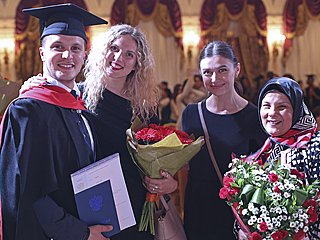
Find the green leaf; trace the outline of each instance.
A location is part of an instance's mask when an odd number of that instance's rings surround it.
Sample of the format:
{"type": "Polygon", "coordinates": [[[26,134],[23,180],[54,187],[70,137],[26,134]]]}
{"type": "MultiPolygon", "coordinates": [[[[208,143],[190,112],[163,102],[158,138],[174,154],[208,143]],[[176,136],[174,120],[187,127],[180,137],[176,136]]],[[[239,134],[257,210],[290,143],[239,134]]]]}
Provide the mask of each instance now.
{"type": "Polygon", "coordinates": [[[305,200],[306,200],[308,196],[308,192],[305,191],[300,189],[296,189],[294,193],[296,197],[297,201],[297,205],[300,205],[301,206],[305,200]]]}
{"type": "Polygon", "coordinates": [[[254,193],[252,198],[250,202],[255,203],[260,205],[264,205],[264,192],[262,188],[258,188],[254,193]]]}

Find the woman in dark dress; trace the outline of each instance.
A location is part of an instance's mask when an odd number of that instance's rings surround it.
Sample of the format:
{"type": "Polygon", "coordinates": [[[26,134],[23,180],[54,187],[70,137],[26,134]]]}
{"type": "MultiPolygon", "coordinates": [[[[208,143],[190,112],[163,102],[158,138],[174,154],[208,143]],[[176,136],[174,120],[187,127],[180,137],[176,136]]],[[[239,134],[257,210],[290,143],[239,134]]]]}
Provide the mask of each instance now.
{"type": "MultiPolygon", "coordinates": [[[[240,66],[236,59],[233,49],[225,42],[216,41],[208,44],[200,54],[200,70],[206,89],[212,93],[210,97],[202,101],[201,106],[210,137],[210,141],[213,152],[221,173],[227,172],[231,157],[232,152],[238,155],[249,154],[257,150],[266,139],[266,135],[262,130],[259,124],[257,108],[239,95],[236,90],[235,85],[235,81],[240,71],[240,66]]],[[[234,219],[230,208],[224,201],[219,198],[219,192],[221,184],[210,157],[206,145],[189,163],[189,171],[185,197],[184,225],[188,240],[192,240],[223,239],[228,240],[235,239],[233,232],[233,225],[234,219]]],[[[197,104],[190,104],[185,109],[182,116],[182,130],[189,134],[193,133],[196,138],[204,135],[199,116],[197,104]]]]}
{"type": "MultiPolygon", "coordinates": [[[[138,228],[147,190],[142,184],[142,180],[129,154],[126,144],[126,130],[130,127],[133,120],[137,115],[143,122],[147,123],[151,121],[152,117],[155,117],[157,105],[160,97],[160,90],[155,79],[154,70],[154,63],[149,46],[144,35],[135,28],[128,25],[117,25],[111,27],[108,31],[98,37],[93,43],[89,53],[85,68],[85,75],[86,79],[83,86],[84,90],[83,94],[86,105],[90,112],[93,124],[97,133],[100,150],[100,159],[117,152],[120,154],[121,164],[137,224],[134,226],[124,230],[112,237],[112,240],[129,239],[144,240],[153,239],[153,235],[148,232],[139,232],[138,228]]],[[[162,172],[163,179],[158,180],[145,177],[146,186],[148,190],[154,193],[169,193],[174,191],[177,187],[177,182],[169,175],[164,172],[162,172]]]]}

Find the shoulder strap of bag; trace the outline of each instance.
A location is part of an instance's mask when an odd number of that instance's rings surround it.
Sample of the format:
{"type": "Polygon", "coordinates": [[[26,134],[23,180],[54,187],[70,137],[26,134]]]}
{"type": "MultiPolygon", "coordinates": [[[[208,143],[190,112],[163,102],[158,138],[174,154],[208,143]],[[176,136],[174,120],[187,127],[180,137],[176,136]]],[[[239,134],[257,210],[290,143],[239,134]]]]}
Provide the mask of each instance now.
{"type": "Polygon", "coordinates": [[[207,148],[213,164],[216,171],[221,184],[222,186],[223,184],[222,176],[220,170],[213,153],[211,146],[210,139],[207,129],[203,114],[201,106],[201,102],[199,102],[198,105],[198,109],[201,122],[203,130],[204,131],[207,148]]]}

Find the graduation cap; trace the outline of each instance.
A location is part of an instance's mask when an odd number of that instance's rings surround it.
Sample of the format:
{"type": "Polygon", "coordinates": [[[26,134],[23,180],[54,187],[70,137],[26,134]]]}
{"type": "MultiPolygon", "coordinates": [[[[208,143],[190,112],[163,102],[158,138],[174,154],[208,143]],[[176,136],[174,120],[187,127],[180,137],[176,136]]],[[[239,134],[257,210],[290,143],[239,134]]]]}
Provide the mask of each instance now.
{"type": "Polygon", "coordinates": [[[305,75],[309,78],[314,78],[315,76],[315,74],[307,74],[305,75]]]}
{"type": "Polygon", "coordinates": [[[81,37],[87,42],[84,26],[87,26],[103,24],[107,24],[109,23],[105,20],[71,3],[54,5],[36,8],[24,9],[22,11],[39,19],[41,39],[48,35],[57,34],[66,35],[77,36],[81,37]]]}

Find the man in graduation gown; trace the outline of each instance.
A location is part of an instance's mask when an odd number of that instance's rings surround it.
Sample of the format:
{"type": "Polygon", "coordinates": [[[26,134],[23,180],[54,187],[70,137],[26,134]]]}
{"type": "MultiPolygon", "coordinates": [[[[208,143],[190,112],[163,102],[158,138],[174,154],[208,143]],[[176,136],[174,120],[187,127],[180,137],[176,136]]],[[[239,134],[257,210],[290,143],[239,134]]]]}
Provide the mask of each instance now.
{"type": "Polygon", "coordinates": [[[81,99],[79,90],[74,81],[84,62],[85,55],[86,37],[83,26],[106,23],[107,22],[72,4],[63,4],[34,9],[24,10],[29,14],[39,18],[43,25],[41,40],[40,54],[43,62],[43,75],[47,80],[47,85],[36,87],[22,95],[9,106],[2,122],[0,139],[1,147],[0,157],[2,226],[2,236],[4,240],[30,239],[34,240],[49,239],[106,239],[100,233],[110,231],[113,227],[98,225],[89,227],[79,219],[71,182],[70,174],[95,161],[95,152],[94,130],[86,116],[87,112],[81,99]]]}

